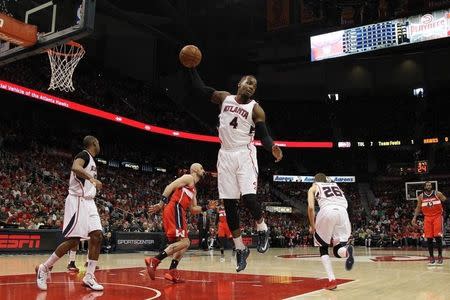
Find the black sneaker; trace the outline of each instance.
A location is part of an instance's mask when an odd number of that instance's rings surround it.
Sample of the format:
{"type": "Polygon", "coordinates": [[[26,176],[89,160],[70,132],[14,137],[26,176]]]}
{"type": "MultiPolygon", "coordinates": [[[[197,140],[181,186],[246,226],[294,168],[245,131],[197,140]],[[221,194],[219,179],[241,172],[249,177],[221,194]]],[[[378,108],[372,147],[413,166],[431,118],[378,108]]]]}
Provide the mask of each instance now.
{"type": "Polygon", "coordinates": [[[245,269],[247,264],[247,261],[246,261],[250,253],[249,248],[246,247],[244,250],[239,250],[241,249],[236,250],[236,256],[237,264],[236,271],[239,272],[245,269]]]}
{"type": "Polygon", "coordinates": [[[270,247],[269,242],[269,230],[264,230],[266,231],[258,231],[257,247],[257,251],[260,253],[265,253],[269,248],[270,247]]]}
{"type": "Polygon", "coordinates": [[[348,271],[350,271],[352,268],[354,264],[353,250],[354,250],[353,246],[351,244],[347,246],[347,250],[348,256],[345,265],[345,269],[348,271]]]}
{"type": "Polygon", "coordinates": [[[79,270],[76,266],[74,261],[72,261],[68,264],[67,269],[69,272],[78,273],[79,271],[79,270]]]}

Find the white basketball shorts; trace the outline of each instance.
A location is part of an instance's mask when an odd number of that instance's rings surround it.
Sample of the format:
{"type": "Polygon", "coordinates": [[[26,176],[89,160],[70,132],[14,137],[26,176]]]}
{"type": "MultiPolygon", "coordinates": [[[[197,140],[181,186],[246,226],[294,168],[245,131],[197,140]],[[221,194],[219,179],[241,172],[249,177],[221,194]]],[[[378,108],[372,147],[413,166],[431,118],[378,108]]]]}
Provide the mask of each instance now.
{"type": "Polygon", "coordinates": [[[102,230],[101,222],[95,202],[91,199],[85,199],[82,197],[72,195],[68,195],[65,201],[63,235],[65,238],[74,237],[79,237],[83,239],[89,238],[88,234],[93,231],[102,230]]]}
{"type": "Polygon", "coordinates": [[[257,188],[258,167],[257,162],[256,148],[253,144],[236,149],[231,150],[219,149],[217,164],[218,176],[218,181],[219,199],[239,199],[241,195],[252,194],[256,194],[257,188]]]}
{"type": "Polygon", "coordinates": [[[326,246],[331,244],[332,240],[334,246],[342,242],[347,242],[351,234],[351,226],[346,208],[340,206],[334,205],[330,205],[320,209],[316,217],[315,227],[316,231],[314,235],[314,242],[315,246],[326,246]]]}

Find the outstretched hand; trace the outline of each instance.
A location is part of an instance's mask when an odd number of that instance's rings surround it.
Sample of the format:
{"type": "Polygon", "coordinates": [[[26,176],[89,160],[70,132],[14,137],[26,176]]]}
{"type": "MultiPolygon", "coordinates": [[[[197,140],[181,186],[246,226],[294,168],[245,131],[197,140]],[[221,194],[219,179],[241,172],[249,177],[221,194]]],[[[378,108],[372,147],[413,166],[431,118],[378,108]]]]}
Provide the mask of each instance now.
{"type": "Polygon", "coordinates": [[[275,158],[276,158],[275,162],[279,162],[283,157],[283,155],[282,151],[280,147],[276,145],[273,145],[272,148],[272,153],[275,158]]]}
{"type": "Polygon", "coordinates": [[[162,209],[162,205],[159,204],[155,204],[155,205],[150,206],[148,210],[149,213],[152,214],[156,213],[157,212],[162,209]]]}

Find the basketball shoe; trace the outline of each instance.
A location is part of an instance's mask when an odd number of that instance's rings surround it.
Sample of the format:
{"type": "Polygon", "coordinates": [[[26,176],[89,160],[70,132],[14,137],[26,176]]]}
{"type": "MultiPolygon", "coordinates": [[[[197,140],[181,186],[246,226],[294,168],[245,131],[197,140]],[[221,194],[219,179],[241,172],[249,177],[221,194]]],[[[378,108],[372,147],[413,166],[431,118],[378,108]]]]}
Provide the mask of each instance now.
{"type": "Polygon", "coordinates": [[[326,286],[325,284],[324,289],[331,290],[333,290],[337,288],[337,284],[336,280],[329,281],[328,279],[326,286]]]}
{"type": "Polygon", "coordinates": [[[159,266],[160,260],[156,258],[147,257],[146,259],[145,257],[145,263],[147,267],[147,271],[149,275],[152,280],[155,280],[155,275],[158,264],[159,266]]]}
{"type": "Polygon", "coordinates": [[[246,247],[246,248],[242,250],[238,249],[236,251],[236,256],[237,264],[236,271],[239,272],[245,269],[247,264],[247,261],[246,261],[250,253],[250,251],[248,247],[246,247]]]}
{"type": "Polygon", "coordinates": [[[269,248],[270,247],[269,242],[269,230],[262,230],[264,231],[259,231],[257,232],[258,236],[257,243],[257,251],[260,253],[265,253],[269,248]]]}
{"type": "Polygon", "coordinates": [[[78,273],[79,271],[79,270],[76,266],[74,261],[71,261],[67,266],[67,270],[70,272],[78,273]]]}
{"type": "Polygon", "coordinates": [[[167,271],[164,276],[165,279],[173,282],[174,283],[184,283],[185,281],[180,275],[177,270],[178,269],[171,269],[167,271]]]}
{"type": "Polygon", "coordinates": [[[347,247],[347,251],[348,255],[346,260],[345,267],[346,270],[349,271],[351,270],[354,264],[353,250],[355,249],[353,247],[350,243],[347,247]]]}
{"type": "Polygon", "coordinates": [[[82,280],[83,284],[88,287],[95,291],[101,291],[104,289],[102,285],[99,284],[96,280],[95,276],[92,274],[86,273],[86,274],[82,280]]]}
{"type": "Polygon", "coordinates": [[[36,275],[37,273],[36,279],[37,285],[40,290],[46,291],[47,289],[47,279],[50,271],[49,270],[44,264],[40,264],[39,266],[36,275]]]}

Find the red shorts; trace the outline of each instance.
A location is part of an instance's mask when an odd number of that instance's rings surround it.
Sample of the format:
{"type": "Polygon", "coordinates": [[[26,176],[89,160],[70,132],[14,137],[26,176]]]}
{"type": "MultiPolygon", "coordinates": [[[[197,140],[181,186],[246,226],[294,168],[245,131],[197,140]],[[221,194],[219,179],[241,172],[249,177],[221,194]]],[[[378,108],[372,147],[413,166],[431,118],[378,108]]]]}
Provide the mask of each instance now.
{"type": "Polygon", "coordinates": [[[163,225],[166,236],[169,241],[173,241],[179,238],[183,238],[188,237],[188,234],[186,218],[186,214],[184,210],[180,205],[171,202],[164,208],[163,215],[163,225]]]}
{"type": "Polygon", "coordinates": [[[231,232],[227,224],[223,225],[219,225],[218,230],[218,237],[220,237],[231,238],[232,236],[231,232]]]}
{"type": "Polygon", "coordinates": [[[424,234],[425,238],[442,237],[443,235],[442,231],[443,229],[443,219],[442,215],[436,215],[434,216],[425,216],[424,221],[424,234]]]}

